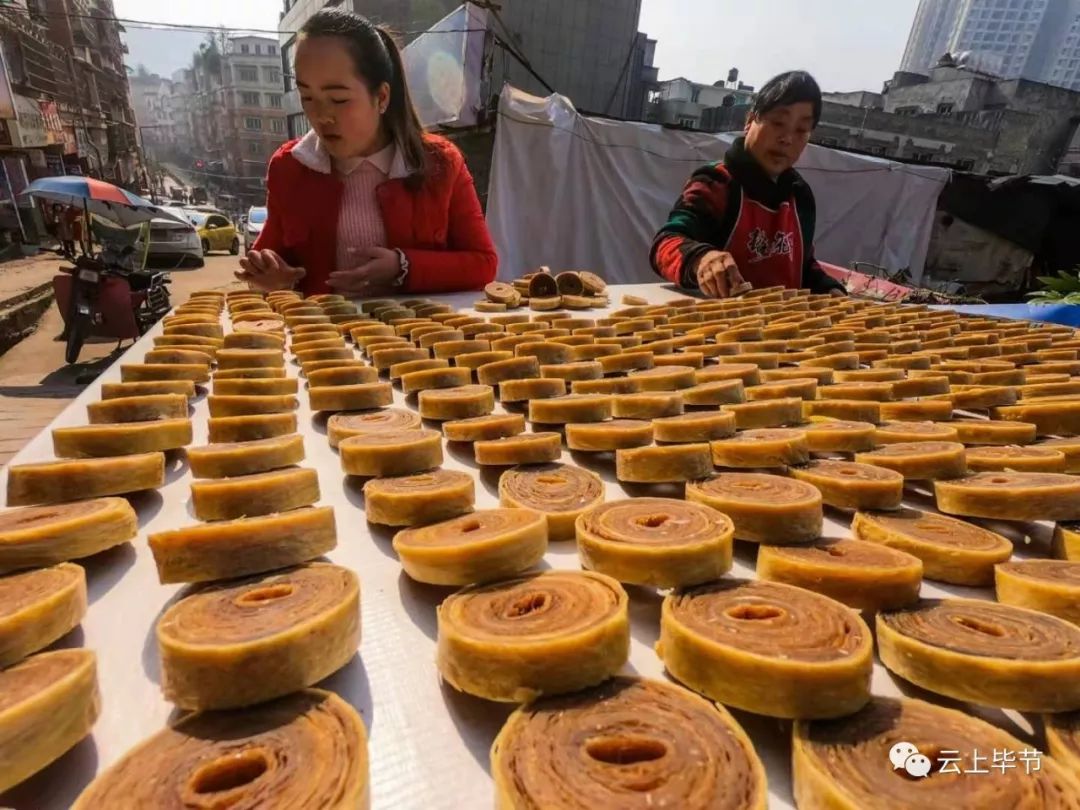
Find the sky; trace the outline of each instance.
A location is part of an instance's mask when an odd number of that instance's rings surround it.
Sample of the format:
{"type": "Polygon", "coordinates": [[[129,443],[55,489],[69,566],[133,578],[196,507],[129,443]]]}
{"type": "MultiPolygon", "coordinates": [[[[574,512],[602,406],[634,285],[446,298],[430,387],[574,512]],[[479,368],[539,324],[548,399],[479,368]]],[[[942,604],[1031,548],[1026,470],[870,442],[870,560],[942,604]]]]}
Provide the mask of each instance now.
{"type": "MultiPolygon", "coordinates": [[[[779,72],[797,68],[811,71],[826,91],[878,90],[898,67],[919,0],[724,0],[644,0],[640,29],[658,41],[656,61],[662,80],[682,76],[706,84],[725,78],[729,69],[738,66],[742,80],[757,87],[779,72]]],[[[117,16],[124,18],[204,25],[275,29],[283,5],[281,0],[115,0],[117,16]]],[[[149,70],[166,75],[190,63],[191,54],[203,37],[198,34],[141,30],[128,26],[129,65],[144,64],[149,70]]]]}

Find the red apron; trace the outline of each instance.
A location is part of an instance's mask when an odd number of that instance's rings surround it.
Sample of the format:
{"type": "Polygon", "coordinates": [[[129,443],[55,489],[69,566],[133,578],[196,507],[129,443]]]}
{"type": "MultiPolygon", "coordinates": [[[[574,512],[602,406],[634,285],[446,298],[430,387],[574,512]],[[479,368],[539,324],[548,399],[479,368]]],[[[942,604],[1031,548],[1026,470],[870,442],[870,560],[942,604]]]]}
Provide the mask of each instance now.
{"type": "Polygon", "coordinates": [[[780,286],[795,290],[801,286],[804,252],[800,225],[794,205],[789,201],[782,202],[778,210],[773,210],[747,197],[744,192],[741,199],[737,221],[725,248],[733,257],[743,278],[757,288],[780,286]]]}

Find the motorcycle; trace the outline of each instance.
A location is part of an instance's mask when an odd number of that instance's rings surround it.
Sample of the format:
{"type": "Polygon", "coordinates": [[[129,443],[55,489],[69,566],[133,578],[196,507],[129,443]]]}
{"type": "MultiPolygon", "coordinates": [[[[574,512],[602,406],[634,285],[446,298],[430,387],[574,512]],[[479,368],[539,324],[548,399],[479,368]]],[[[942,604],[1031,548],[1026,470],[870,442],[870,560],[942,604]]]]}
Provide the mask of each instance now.
{"type": "Polygon", "coordinates": [[[73,266],[62,266],[52,281],[58,307],[64,319],[65,359],[70,365],[76,362],[87,338],[94,336],[115,338],[119,343],[126,339],[135,340],[169,312],[171,303],[168,285],[172,282],[166,273],[134,271],[124,266],[127,256],[122,253],[118,260],[89,255],[67,256],[73,266]]]}

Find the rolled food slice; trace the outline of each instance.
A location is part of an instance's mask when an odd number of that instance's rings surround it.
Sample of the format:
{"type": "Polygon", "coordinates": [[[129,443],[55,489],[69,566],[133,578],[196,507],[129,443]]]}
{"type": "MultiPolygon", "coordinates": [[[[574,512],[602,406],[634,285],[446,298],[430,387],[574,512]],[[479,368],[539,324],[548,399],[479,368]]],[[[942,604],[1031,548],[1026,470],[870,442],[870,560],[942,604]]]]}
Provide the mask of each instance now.
{"type": "Polygon", "coordinates": [[[489,385],[469,385],[452,388],[431,389],[420,392],[418,398],[420,416],[424,418],[441,421],[452,421],[487,415],[494,411],[494,389],[489,385]]]}
{"type": "Polygon", "coordinates": [[[809,484],[780,476],[758,473],[721,473],[707,479],[689,482],[686,487],[686,500],[708,505],[726,515],[734,522],[734,537],[741,540],[773,544],[807,543],[821,535],[823,524],[822,495],[817,489],[809,484]]]}
{"type": "Polygon", "coordinates": [[[733,525],[730,518],[707,505],[665,498],[634,498],[604,504],[578,517],[576,525],[578,551],[584,568],[608,575],[624,583],[666,588],[694,585],[717,579],[731,568],[733,525]]]}
{"type": "Polygon", "coordinates": [[[1056,560],[1026,560],[999,564],[995,569],[996,598],[1002,603],[1050,614],[1080,626],[1080,563],[1056,560]]]}
{"type": "Polygon", "coordinates": [[[691,688],[720,703],[764,715],[789,719],[837,717],[855,712],[870,700],[870,679],[873,660],[871,633],[859,614],[836,601],[800,588],[763,581],[724,580],[674,592],[664,599],[657,651],[671,675],[691,688]]]}
{"type": "Polygon", "coordinates": [[[970,448],[967,452],[967,464],[972,471],[980,472],[1009,470],[1014,471],[1061,473],[1066,472],[1066,461],[1064,453],[1049,447],[990,446],[970,448]]]}
{"type": "Polygon", "coordinates": [[[330,447],[337,448],[341,441],[347,437],[374,433],[418,429],[422,424],[420,416],[413,412],[396,408],[385,408],[376,410],[348,413],[335,413],[326,421],[330,447]]]}
{"type": "Polygon", "coordinates": [[[333,507],[299,509],[263,517],[245,518],[232,521],[217,521],[148,535],[148,543],[153,554],[160,583],[205,582],[261,573],[306,562],[334,549],[337,541],[333,507]]]}
{"type": "Polygon", "coordinates": [[[1035,441],[1037,434],[1036,425],[1018,422],[975,420],[970,420],[954,420],[948,424],[957,431],[957,440],[967,445],[1026,445],[1035,441]]]}
{"type": "Polygon", "coordinates": [[[138,531],[138,517],[128,501],[121,498],[101,498],[51,506],[29,507],[0,511],[0,573],[30,567],[45,567],[70,560],[91,556],[135,537],[138,531]]]}
{"type": "Polygon", "coordinates": [[[502,702],[526,702],[540,696],[573,692],[601,683],[616,673],[629,658],[628,596],[616,580],[593,572],[552,571],[491,585],[468,588],[448,597],[438,608],[438,667],[444,679],[457,689],[479,697],[502,702]]]}
{"type": "Polygon", "coordinates": [[[110,424],[132,422],[142,422],[163,419],[179,419],[188,417],[188,398],[182,394],[172,393],[168,394],[152,394],[108,399],[87,405],[88,418],[91,424],[110,424]]]}
{"type": "Polygon", "coordinates": [[[617,419],[595,423],[569,424],[565,426],[567,446],[572,450],[592,452],[610,452],[620,449],[642,447],[652,444],[654,436],[654,425],[648,421],[638,420],[621,420],[617,419]]]}
{"type": "Polygon", "coordinates": [[[771,429],[745,430],[732,437],[710,442],[713,462],[717,467],[738,468],[773,468],[808,463],[810,456],[806,434],[800,430],[779,428],[771,429]]]}
{"type": "Polygon", "coordinates": [[[960,437],[958,426],[962,423],[960,419],[946,424],[931,422],[904,422],[892,421],[883,423],[877,427],[875,438],[877,445],[930,441],[955,442],[959,441],[966,444],[960,437]]]}
{"type": "Polygon", "coordinates": [[[306,689],[273,702],[240,711],[200,713],[183,718],[175,725],[145,740],[97,778],[81,793],[72,810],[140,810],[170,807],[228,807],[234,810],[297,810],[308,807],[329,810],[350,810],[369,807],[368,751],[363,721],[350,705],[329,691],[306,689]]]}
{"type": "Polygon", "coordinates": [[[938,509],[948,514],[1006,520],[1029,521],[1047,520],[1052,521],[1080,520],[1080,481],[1074,476],[1062,474],[1014,472],[983,472],[952,481],[941,481],[934,483],[938,509]]]}
{"type": "Polygon", "coordinates": [[[365,514],[369,523],[391,526],[418,526],[442,521],[470,512],[475,502],[475,486],[473,476],[459,471],[437,469],[413,475],[370,479],[364,484],[365,514]]]}
{"type": "Polygon", "coordinates": [[[192,422],[187,417],[179,419],[164,419],[148,421],[60,428],[53,429],[52,433],[54,453],[59,458],[94,458],[133,455],[178,449],[192,442],[192,422]]]}
{"type": "Polygon", "coordinates": [[[611,810],[627,808],[670,807],[685,810],[765,810],[768,800],[765,771],[748,737],[726,710],[670,683],[619,676],[596,688],[573,695],[545,698],[516,710],[506,722],[491,749],[491,768],[496,787],[497,808],[559,807],[568,810],[611,810]]]}
{"type": "Polygon", "coordinates": [[[961,712],[913,699],[875,697],[865,708],[845,718],[795,723],[793,738],[794,797],[800,810],[909,810],[913,808],[982,808],[1001,807],[1055,810],[1074,810],[1080,806],[1077,783],[1065,768],[1046,756],[1026,764],[1014,756],[1013,767],[988,766],[989,751],[1026,752],[1033,748],[991,724],[961,712]],[[927,778],[913,778],[905,769],[906,757],[921,756],[930,770],[927,778]]]}
{"type": "Polygon", "coordinates": [[[123,494],[161,487],[164,483],[164,454],[160,452],[95,459],[71,460],[14,465],[8,468],[7,502],[10,507],[37,504],[53,504],[84,499],[123,494]]]}
{"type": "Polygon", "coordinates": [[[919,442],[889,444],[876,450],[855,454],[856,462],[880,467],[900,473],[906,480],[934,480],[959,478],[967,473],[967,463],[964,445],[956,442],[919,441],[919,442]]]}
{"type": "Polygon", "coordinates": [[[79,624],[87,609],[86,576],[81,566],[66,562],[52,567],[16,573],[0,577],[0,667],[7,667],[44,648],[63,636],[79,624]]]}
{"type": "Polygon", "coordinates": [[[305,457],[303,437],[297,433],[283,436],[245,442],[218,443],[205,446],[188,448],[186,454],[193,476],[200,478],[220,478],[265,472],[297,464],[303,461],[305,457]]]}
{"type": "Polygon", "coordinates": [[[288,468],[270,472],[229,478],[197,480],[191,483],[191,493],[195,516],[201,520],[227,520],[271,514],[311,505],[320,498],[317,472],[312,469],[288,468]]]}
{"type": "Polygon", "coordinates": [[[759,579],[797,586],[825,595],[858,610],[876,611],[907,606],[918,600],[923,571],[921,560],[909,554],[883,546],[852,539],[821,539],[808,546],[786,546],[762,545],[758,552],[756,571],[759,579]]]}
{"type": "Polygon", "coordinates": [[[1044,723],[1047,742],[1051,756],[1074,775],[1080,771],[1080,711],[1075,712],[1050,714],[1044,716],[1044,723]]]}
{"type": "Polygon", "coordinates": [[[504,438],[524,433],[526,425],[524,416],[520,414],[492,414],[490,415],[442,423],[443,434],[448,441],[471,442],[504,438]]]}
{"type": "Polygon", "coordinates": [[[798,429],[805,434],[809,450],[814,453],[855,453],[873,449],[876,443],[876,429],[873,423],[827,419],[826,420],[802,426],[798,429]]]}
{"type": "Polygon", "coordinates": [[[477,511],[427,526],[405,529],[395,535],[393,545],[407,574],[416,581],[436,585],[461,586],[502,580],[529,570],[542,559],[548,545],[548,526],[543,515],[528,509],[504,508],[477,511]]]}
{"type": "Polygon", "coordinates": [[[506,438],[474,442],[474,456],[476,463],[482,466],[512,466],[520,464],[538,464],[557,461],[561,457],[562,449],[562,438],[559,433],[551,432],[524,433],[506,438]]]}
{"type": "Polygon", "coordinates": [[[638,483],[671,483],[695,480],[706,477],[713,471],[713,461],[709,444],[705,443],[644,447],[616,450],[616,476],[619,481],[638,483]]]}
{"type": "Polygon", "coordinates": [[[687,443],[708,442],[733,436],[735,432],[735,418],[733,414],[721,411],[691,413],[669,417],[653,419],[653,432],[656,441],[664,443],[687,443]]]}
{"type": "Polygon", "coordinates": [[[502,472],[498,484],[500,503],[504,507],[533,510],[545,516],[548,528],[548,539],[552,541],[572,540],[575,536],[575,521],[583,514],[603,503],[605,496],[605,487],[599,476],[581,468],[558,463],[523,466],[502,472]]]}
{"type": "Polygon", "coordinates": [[[883,664],[894,673],[929,691],[975,704],[1026,711],[1053,712],[1080,709],[1080,627],[1050,615],[1003,604],[972,599],[925,600],[910,608],[877,614],[878,651],[883,664]]]}
{"type": "Polygon", "coordinates": [[[851,528],[854,537],[860,540],[885,545],[912,555],[923,561],[924,578],[958,585],[985,586],[994,582],[994,565],[1007,561],[1013,554],[1013,544],[1005,537],[970,523],[934,513],[910,509],[901,509],[894,511],[859,511],[854,517],[851,528]]]}
{"type": "Polygon", "coordinates": [[[443,461],[442,436],[438,431],[426,429],[415,429],[406,431],[373,433],[346,438],[339,443],[342,469],[346,474],[367,477],[377,477],[414,474],[439,467],[443,461]]]}
{"type": "Polygon", "coordinates": [[[359,581],[353,571],[331,564],[315,563],[201,590],[178,601],[166,611],[157,624],[157,637],[161,655],[162,687],[166,698],[182,708],[193,710],[235,708],[271,700],[320,681],[345,665],[357,650],[360,639],[359,581]]]}
{"type": "Polygon", "coordinates": [[[35,655],[0,672],[0,793],[30,777],[54,761],[89,734],[100,712],[95,653],[84,649],[66,649],[35,655]]]}
{"type": "Polygon", "coordinates": [[[896,472],[879,467],[852,462],[828,460],[817,460],[804,467],[791,468],[790,474],[797,479],[815,486],[821,493],[825,503],[836,508],[849,509],[899,509],[903,494],[903,476],[896,472]]]}

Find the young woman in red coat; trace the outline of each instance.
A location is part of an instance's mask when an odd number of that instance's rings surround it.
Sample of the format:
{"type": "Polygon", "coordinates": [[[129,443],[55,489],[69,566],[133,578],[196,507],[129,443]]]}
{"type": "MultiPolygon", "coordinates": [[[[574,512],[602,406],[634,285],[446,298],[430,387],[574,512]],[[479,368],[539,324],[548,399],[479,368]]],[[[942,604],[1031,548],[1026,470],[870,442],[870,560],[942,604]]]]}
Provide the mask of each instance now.
{"type": "Polygon", "coordinates": [[[336,292],[351,297],[367,297],[398,293],[434,293],[479,289],[496,278],[497,256],[480,207],[473,180],[458,149],[444,138],[424,133],[408,91],[400,51],[389,34],[359,15],[339,10],[325,10],[314,15],[302,29],[295,56],[296,83],[312,132],[284,146],[272,157],[268,172],[268,218],[253,248],[242,260],[237,277],[262,291],[296,288],[306,294],[336,292]]]}

